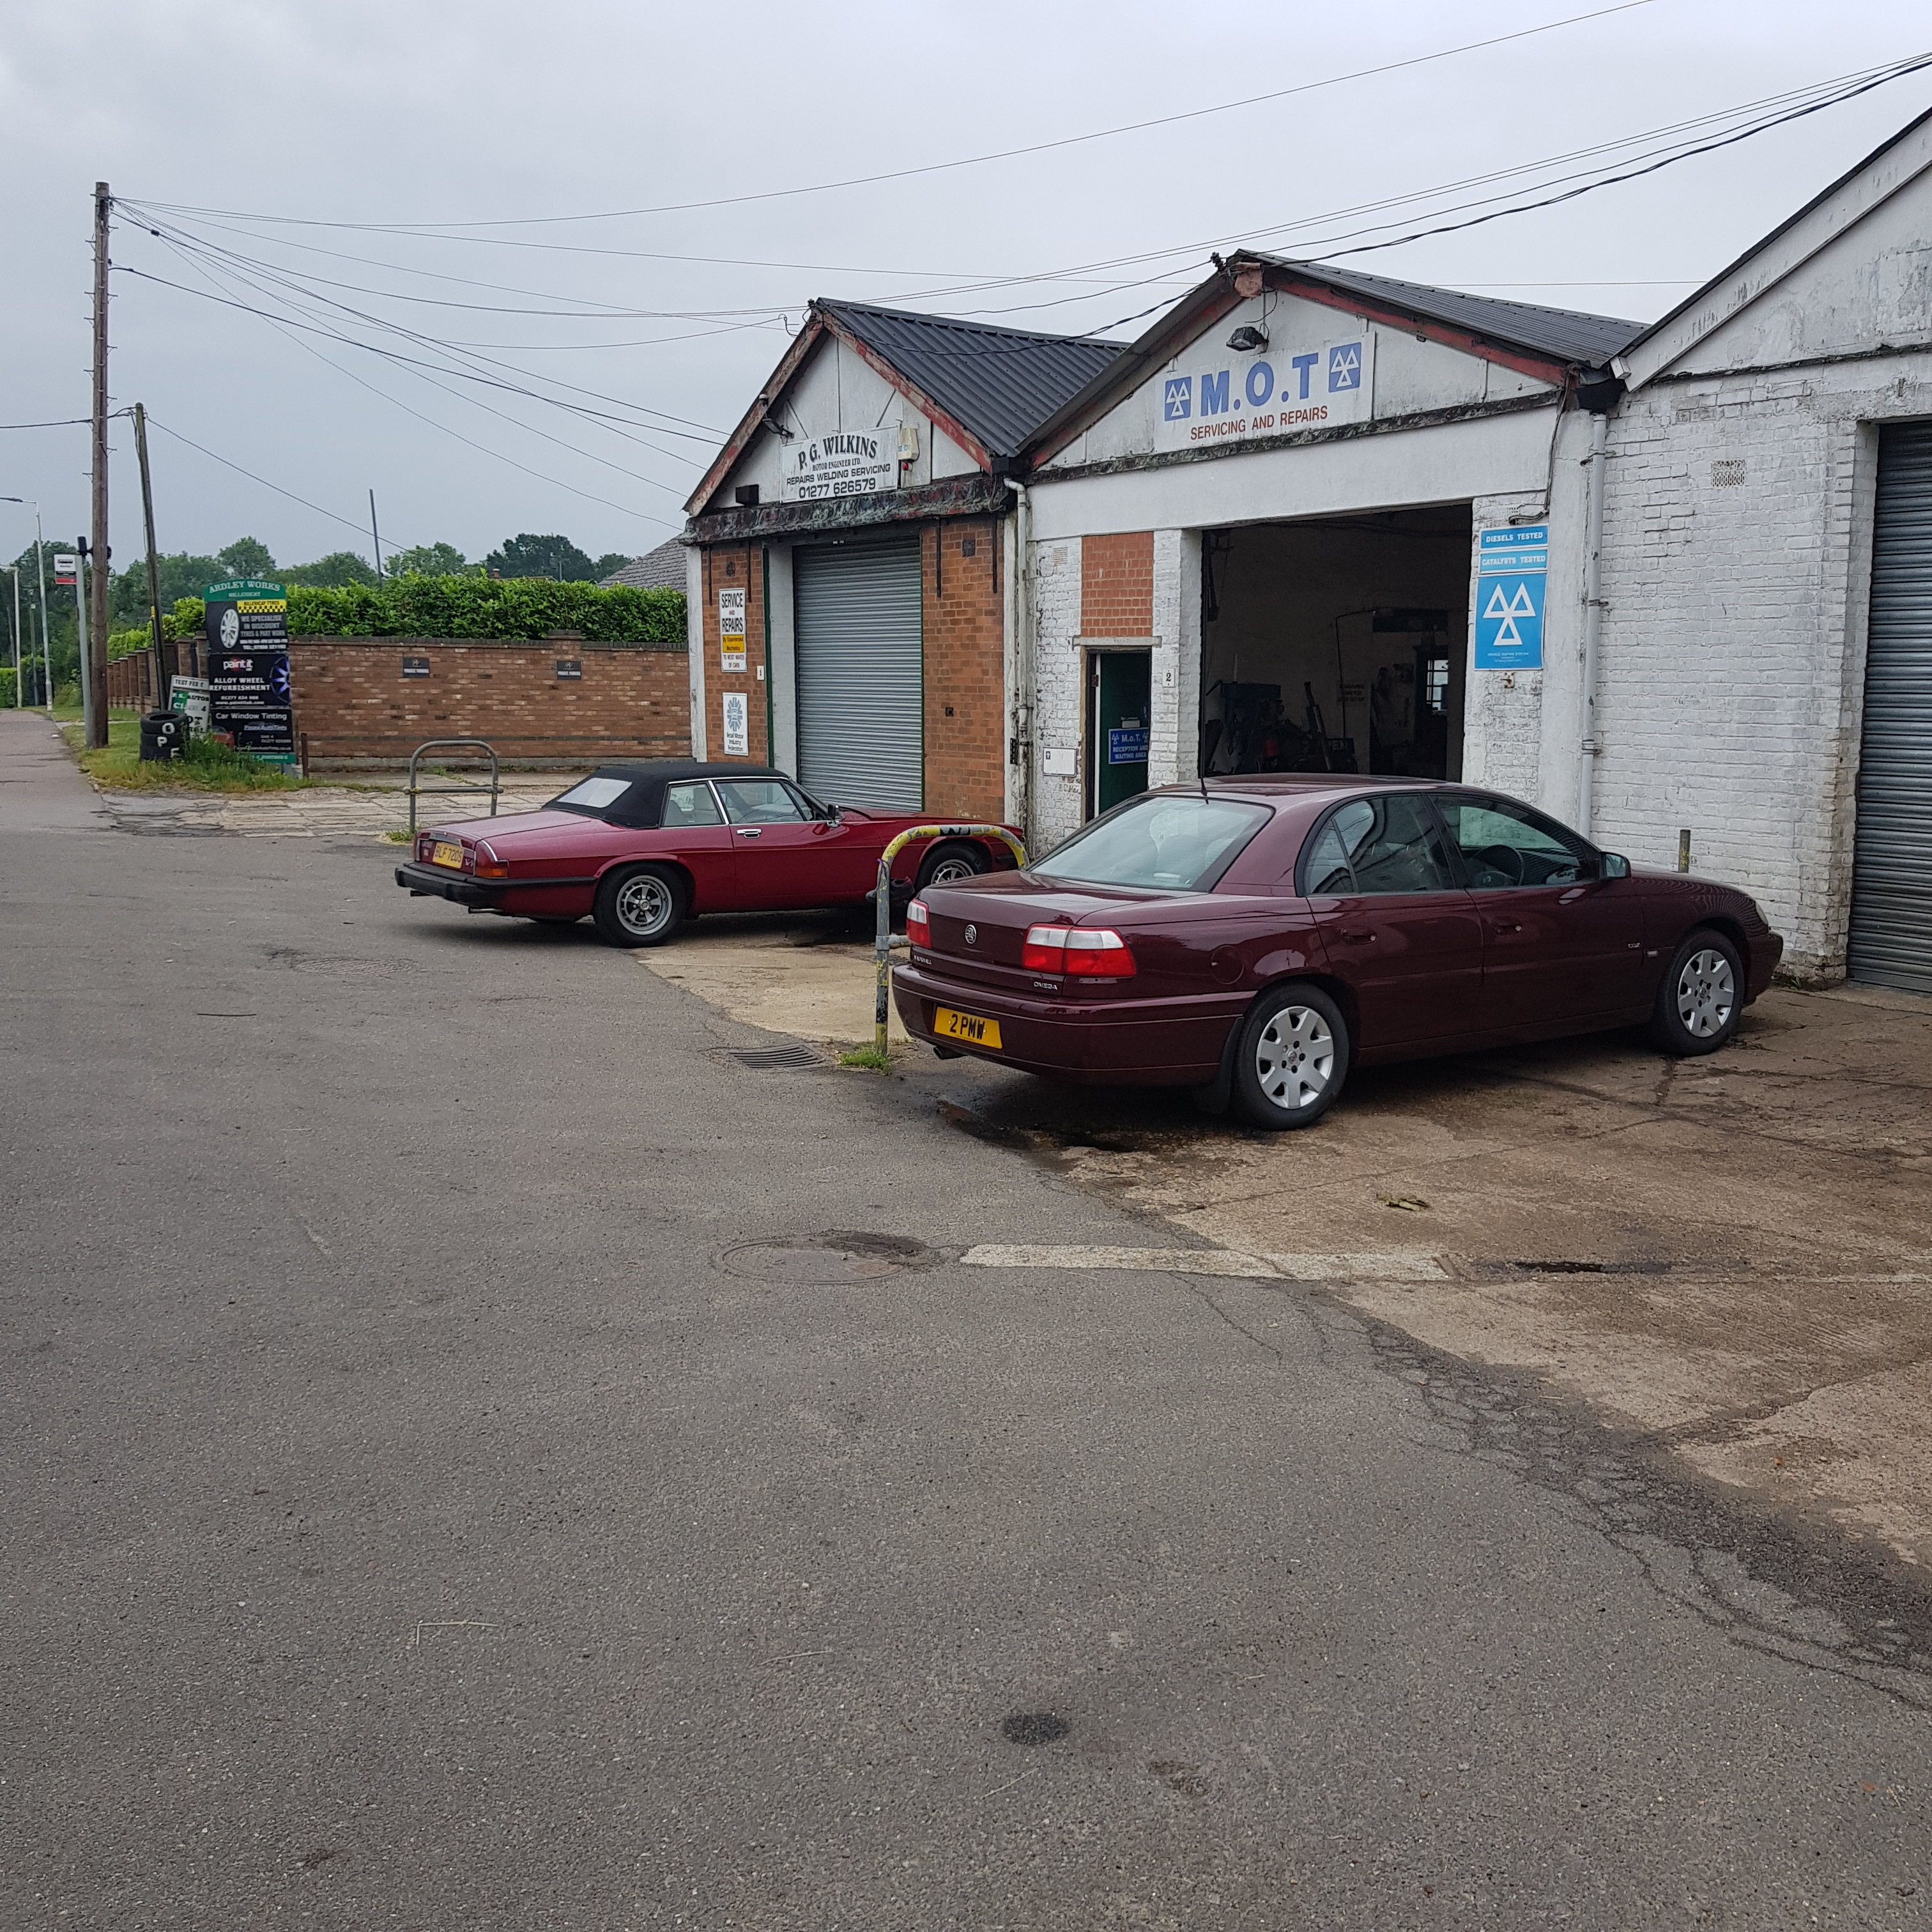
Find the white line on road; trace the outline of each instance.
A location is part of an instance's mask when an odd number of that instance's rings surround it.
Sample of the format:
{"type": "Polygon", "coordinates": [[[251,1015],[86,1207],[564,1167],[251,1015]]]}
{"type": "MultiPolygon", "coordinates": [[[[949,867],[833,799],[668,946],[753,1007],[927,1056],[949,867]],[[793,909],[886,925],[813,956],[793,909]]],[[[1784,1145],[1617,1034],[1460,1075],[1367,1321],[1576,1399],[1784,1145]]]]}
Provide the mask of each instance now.
{"type": "Polygon", "coordinates": [[[1335,1254],[1258,1255],[1227,1250],[1139,1249],[1093,1246],[1042,1246],[982,1244],[968,1250],[960,1258],[964,1264],[985,1268],[1149,1271],[1210,1276],[1326,1282],[1343,1280],[1442,1281],[1450,1276],[1435,1254],[1416,1250],[1335,1254]]]}

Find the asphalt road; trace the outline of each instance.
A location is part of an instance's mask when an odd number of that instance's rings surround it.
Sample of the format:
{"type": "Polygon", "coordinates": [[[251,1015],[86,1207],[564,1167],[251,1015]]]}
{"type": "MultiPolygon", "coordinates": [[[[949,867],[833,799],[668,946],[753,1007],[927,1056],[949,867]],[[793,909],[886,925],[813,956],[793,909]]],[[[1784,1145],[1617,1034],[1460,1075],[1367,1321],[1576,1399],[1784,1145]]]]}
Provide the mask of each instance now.
{"type": "Polygon", "coordinates": [[[371,842],[140,835],[107,829],[38,724],[0,728],[0,986],[5,994],[2,1923],[10,1928],[897,1928],[1923,1927],[1931,1922],[1932,1648],[1922,1598],[1659,1479],[1559,1407],[1426,1357],[1306,1286],[1161,1274],[962,1266],[969,1244],[1175,1245],[1008,1149],[956,1130],[922,1081],[745,1067],[730,1052],[771,1044],[592,940],[407,900],[371,842]]]}

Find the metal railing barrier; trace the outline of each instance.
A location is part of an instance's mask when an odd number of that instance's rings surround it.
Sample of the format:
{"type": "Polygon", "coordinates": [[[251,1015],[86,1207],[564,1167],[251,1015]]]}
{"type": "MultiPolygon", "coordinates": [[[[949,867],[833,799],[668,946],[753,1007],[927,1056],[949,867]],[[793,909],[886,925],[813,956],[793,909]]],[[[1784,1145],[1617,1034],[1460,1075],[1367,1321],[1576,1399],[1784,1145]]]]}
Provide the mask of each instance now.
{"type": "Polygon", "coordinates": [[[499,760],[493,746],[486,741],[464,738],[427,741],[418,746],[411,755],[409,765],[410,831],[412,837],[417,829],[417,801],[419,796],[472,794],[487,792],[490,797],[490,817],[496,817],[501,791],[499,760]],[[426,752],[459,748],[480,751],[488,756],[491,776],[488,784],[422,785],[418,781],[418,762],[426,752]]]}
{"type": "Polygon", "coordinates": [[[914,841],[954,838],[974,839],[995,837],[1004,842],[1013,854],[1017,867],[1024,868],[1028,861],[1022,841],[1004,826],[989,824],[931,824],[909,829],[893,838],[883,850],[879,862],[876,888],[874,1051],[883,1058],[887,1052],[887,1020],[890,993],[890,952],[892,946],[890,897],[892,862],[902,849],[914,841]]]}

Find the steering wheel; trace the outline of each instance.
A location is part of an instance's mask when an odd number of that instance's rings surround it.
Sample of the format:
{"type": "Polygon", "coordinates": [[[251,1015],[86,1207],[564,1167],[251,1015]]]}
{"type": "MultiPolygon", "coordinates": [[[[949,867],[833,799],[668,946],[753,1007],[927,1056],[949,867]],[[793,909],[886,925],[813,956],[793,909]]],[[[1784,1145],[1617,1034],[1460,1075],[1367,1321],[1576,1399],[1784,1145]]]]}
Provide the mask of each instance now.
{"type": "Polygon", "coordinates": [[[1474,875],[1471,883],[1479,888],[1521,885],[1524,878],[1523,855],[1516,849],[1501,844],[1484,847],[1468,856],[1474,875]]]}

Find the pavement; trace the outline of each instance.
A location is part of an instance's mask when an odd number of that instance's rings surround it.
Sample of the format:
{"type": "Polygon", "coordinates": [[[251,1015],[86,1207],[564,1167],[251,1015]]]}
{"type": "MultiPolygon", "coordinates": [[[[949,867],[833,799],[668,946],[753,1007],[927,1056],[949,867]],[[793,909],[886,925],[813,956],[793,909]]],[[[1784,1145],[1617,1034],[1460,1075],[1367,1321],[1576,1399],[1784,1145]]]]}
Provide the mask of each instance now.
{"type": "Polygon", "coordinates": [[[8,1262],[0,1286],[4,1769],[9,1821],[0,1924],[28,1927],[1184,1928],[1922,1926],[1932,1843],[1932,1611],[1916,1576],[1826,1526],[1747,1506],[1536,1378],[1432,1347],[1351,1302],[1347,1281],[1401,1277],[1415,1237],[1358,1250],[1300,1239],[1262,1268],[1077,1169],[1075,1136],[1001,1120],[998,1090],[829,1068],[574,929],[485,920],[398,892],[372,838],[130,836],[14,720],[0,723],[0,938],[8,1262]]]}

